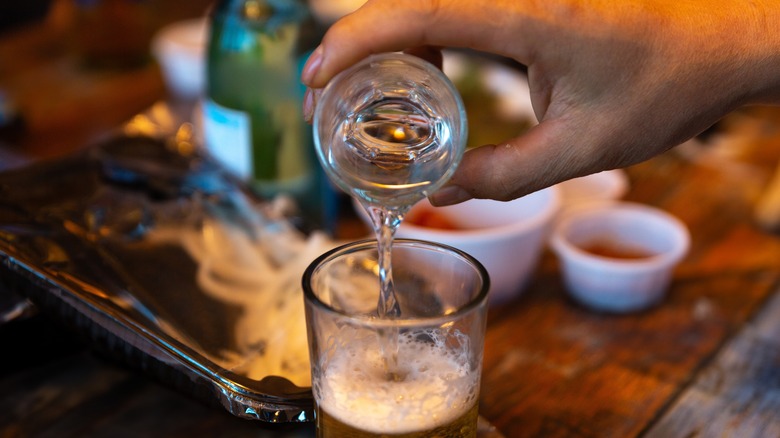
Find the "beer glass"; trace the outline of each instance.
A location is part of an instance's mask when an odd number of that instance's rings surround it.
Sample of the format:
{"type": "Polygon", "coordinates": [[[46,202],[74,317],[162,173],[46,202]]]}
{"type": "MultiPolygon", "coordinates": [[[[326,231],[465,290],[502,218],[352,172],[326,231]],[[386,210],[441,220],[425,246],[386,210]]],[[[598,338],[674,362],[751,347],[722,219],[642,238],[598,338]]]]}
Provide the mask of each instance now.
{"type": "Polygon", "coordinates": [[[378,275],[377,244],[373,240],[350,243],[323,254],[308,267],[303,276],[303,284],[318,437],[475,437],[477,432],[478,400],[486,318],[486,301],[489,284],[487,272],[477,260],[462,251],[441,244],[400,238],[392,247],[395,291],[400,308],[400,317],[377,318],[378,275]]]}

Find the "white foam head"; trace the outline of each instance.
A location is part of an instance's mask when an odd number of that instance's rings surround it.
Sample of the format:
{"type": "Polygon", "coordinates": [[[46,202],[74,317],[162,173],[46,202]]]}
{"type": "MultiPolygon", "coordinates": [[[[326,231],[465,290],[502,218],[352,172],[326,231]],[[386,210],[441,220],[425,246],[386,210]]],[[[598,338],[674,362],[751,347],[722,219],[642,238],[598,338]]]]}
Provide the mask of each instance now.
{"type": "Polygon", "coordinates": [[[476,403],[481,369],[472,367],[469,360],[468,339],[461,335],[461,349],[457,351],[444,345],[444,340],[425,332],[425,340],[419,340],[409,335],[400,335],[398,357],[399,368],[405,377],[402,381],[387,380],[385,363],[379,347],[379,340],[374,336],[367,336],[342,345],[323,371],[323,375],[319,382],[314,382],[313,391],[318,404],[331,416],[343,423],[365,431],[376,433],[399,434],[431,429],[447,424],[465,413],[476,403]]]}

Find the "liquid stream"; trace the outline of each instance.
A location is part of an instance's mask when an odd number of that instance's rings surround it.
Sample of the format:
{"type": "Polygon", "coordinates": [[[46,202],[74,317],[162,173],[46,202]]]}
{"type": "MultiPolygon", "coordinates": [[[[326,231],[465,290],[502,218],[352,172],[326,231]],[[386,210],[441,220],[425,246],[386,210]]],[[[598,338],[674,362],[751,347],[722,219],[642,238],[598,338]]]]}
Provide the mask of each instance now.
{"type": "MultiPolygon", "coordinates": [[[[447,148],[449,137],[448,127],[427,107],[411,100],[378,95],[371,101],[348,116],[342,127],[344,151],[350,156],[351,167],[355,169],[352,193],[361,203],[371,218],[378,245],[379,296],[376,317],[381,318],[397,318],[402,315],[395,293],[392,270],[392,245],[396,231],[411,206],[426,196],[431,188],[440,180],[447,170],[447,148]]],[[[387,380],[401,382],[404,378],[398,363],[398,329],[389,328],[379,334],[385,360],[387,380]]]]}
{"type": "MultiPolygon", "coordinates": [[[[426,149],[436,145],[431,136],[433,131],[417,117],[400,116],[394,114],[379,116],[365,116],[357,117],[350,131],[348,143],[355,147],[355,151],[374,165],[391,172],[398,172],[400,177],[417,160],[426,149]]],[[[392,245],[396,231],[406,213],[416,201],[425,196],[425,183],[411,189],[415,194],[400,205],[391,206],[390,197],[382,202],[373,201],[377,198],[384,199],[378,192],[359,200],[371,217],[378,245],[379,295],[377,306],[377,318],[397,318],[401,316],[401,310],[395,294],[392,270],[392,245]]],[[[384,357],[387,380],[404,380],[398,362],[398,329],[389,328],[379,334],[384,357]]],[[[399,183],[398,187],[409,187],[399,183]]]]}
{"type": "MultiPolygon", "coordinates": [[[[401,310],[395,294],[392,271],[392,245],[395,233],[409,207],[398,209],[391,209],[362,200],[362,204],[371,217],[378,244],[378,261],[379,295],[376,314],[377,318],[397,318],[401,316],[401,310]]],[[[397,328],[388,328],[379,333],[383,356],[388,380],[397,380],[401,378],[398,372],[398,338],[399,332],[397,328]]]]}

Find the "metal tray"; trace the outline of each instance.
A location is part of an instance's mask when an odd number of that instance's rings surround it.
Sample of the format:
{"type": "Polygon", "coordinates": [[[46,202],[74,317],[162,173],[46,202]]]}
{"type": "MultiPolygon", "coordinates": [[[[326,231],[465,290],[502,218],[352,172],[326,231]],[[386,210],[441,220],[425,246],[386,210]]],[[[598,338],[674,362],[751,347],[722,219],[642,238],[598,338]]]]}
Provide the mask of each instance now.
{"type": "Polygon", "coordinates": [[[236,317],[242,310],[234,303],[222,301],[204,292],[195,280],[196,263],[182,247],[171,243],[150,242],[144,237],[159,226],[196,227],[203,217],[227,222],[236,227],[263,219],[255,207],[261,202],[207,156],[194,151],[184,152],[166,139],[120,134],[78,154],[0,173],[0,293],[14,293],[32,301],[39,311],[60,320],[88,338],[91,345],[179,390],[212,405],[219,405],[237,417],[272,422],[304,422],[313,419],[313,404],[310,388],[297,386],[284,377],[270,375],[255,379],[213,360],[235,348],[236,317]]]}

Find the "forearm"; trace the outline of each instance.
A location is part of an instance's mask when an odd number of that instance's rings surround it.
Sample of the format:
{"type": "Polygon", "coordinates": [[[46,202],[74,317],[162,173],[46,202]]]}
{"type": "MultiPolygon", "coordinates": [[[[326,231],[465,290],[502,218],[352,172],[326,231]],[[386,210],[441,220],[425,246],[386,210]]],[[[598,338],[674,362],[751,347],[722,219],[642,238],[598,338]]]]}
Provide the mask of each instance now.
{"type": "Polygon", "coordinates": [[[772,0],[755,1],[755,12],[754,21],[756,30],[755,35],[754,48],[755,52],[752,56],[755,67],[753,74],[753,87],[751,91],[751,103],[780,104],[780,2],[772,0]]]}
{"type": "Polygon", "coordinates": [[[688,68],[699,71],[701,81],[721,86],[717,91],[732,98],[737,105],[767,103],[780,103],[780,2],[773,0],[713,0],[709,2],[678,3],[671,8],[684,15],[675,18],[689,34],[683,38],[688,41],[687,52],[680,60],[688,68]]]}

